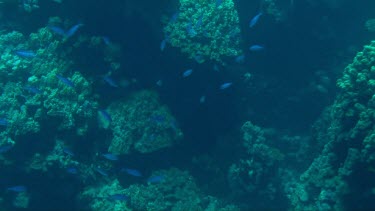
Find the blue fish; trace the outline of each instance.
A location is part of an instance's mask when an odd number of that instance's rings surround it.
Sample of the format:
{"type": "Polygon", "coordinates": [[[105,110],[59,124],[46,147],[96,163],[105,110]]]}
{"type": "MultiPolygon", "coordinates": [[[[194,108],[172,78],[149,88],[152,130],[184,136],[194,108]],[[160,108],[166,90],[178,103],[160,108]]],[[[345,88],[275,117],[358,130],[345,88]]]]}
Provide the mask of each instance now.
{"type": "Polygon", "coordinates": [[[33,94],[38,94],[42,93],[41,90],[38,89],[38,88],[31,86],[25,86],[24,89],[33,94]]]}
{"type": "Polygon", "coordinates": [[[5,144],[1,146],[0,147],[0,154],[3,153],[7,152],[8,151],[12,148],[13,148],[13,145],[11,144],[5,144]]]}
{"type": "Polygon", "coordinates": [[[66,33],[65,30],[59,27],[55,26],[48,26],[49,29],[53,32],[61,36],[65,36],[66,33]]]}
{"type": "Polygon", "coordinates": [[[100,110],[99,111],[99,112],[104,119],[110,122],[112,121],[112,119],[110,115],[106,110],[102,109],[100,110]]]}
{"type": "Polygon", "coordinates": [[[200,64],[204,62],[205,61],[202,55],[195,55],[194,58],[195,61],[200,64]]]}
{"type": "Polygon", "coordinates": [[[36,56],[36,53],[30,50],[18,50],[14,52],[16,53],[16,54],[21,57],[28,58],[32,58],[36,56]]]}
{"type": "Polygon", "coordinates": [[[158,80],[156,83],[157,86],[161,87],[163,85],[163,81],[162,80],[158,80]]]}
{"type": "Polygon", "coordinates": [[[74,156],[74,155],[73,151],[68,148],[64,148],[63,151],[65,154],[72,156],[74,156]]]}
{"type": "Polygon", "coordinates": [[[66,30],[65,37],[66,37],[68,38],[72,36],[77,32],[79,28],[83,26],[83,24],[77,24],[73,26],[67,31],[66,30]]]}
{"type": "Polygon", "coordinates": [[[190,21],[186,29],[189,36],[192,37],[196,36],[197,34],[197,33],[194,29],[192,25],[191,21],[190,21]]]}
{"type": "Polygon", "coordinates": [[[197,22],[195,26],[196,28],[200,28],[202,26],[203,22],[203,15],[203,14],[199,16],[201,17],[199,17],[197,22]]]}
{"type": "Polygon", "coordinates": [[[154,175],[156,176],[151,176],[147,181],[147,182],[152,183],[159,183],[163,181],[164,180],[164,176],[162,175],[154,175]]]}
{"type": "Polygon", "coordinates": [[[260,11],[257,15],[252,18],[249,24],[249,27],[252,28],[256,25],[259,20],[259,18],[264,14],[261,12],[260,11]]]}
{"type": "Polygon", "coordinates": [[[192,74],[193,70],[194,69],[189,69],[183,72],[183,76],[184,78],[190,76],[192,74]]]}
{"type": "Polygon", "coordinates": [[[72,174],[78,174],[78,169],[74,167],[69,167],[65,170],[69,173],[72,174]]]}
{"type": "Polygon", "coordinates": [[[221,90],[223,90],[228,88],[233,85],[232,84],[231,82],[226,82],[228,83],[223,83],[220,87],[221,90]]]}
{"type": "Polygon", "coordinates": [[[66,78],[59,74],[56,75],[56,76],[61,82],[70,87],[74,88],[74,83],[70,80],[66,78]]]}
{"type": "Polygon", "coordinates": [[[100,174],[104,176],[108,176],[108,172],[105,170],[99,167],[96,167],[94,168],[95,170],[96,171],[100,174]]]}
{"type": "Polygon", "coordinates": [[[166,119],[167,118],[163,115],[161,115],[155,114],[154,116],[153,114],[150,118],[150,120],[157,123],[161,123],[165,121],[166,119]]]}
{"type": "Polygon", "coordinates": [[[127,195],[123,194],[112,194],[114,195],[109,195],[108,198],[109,200],[116,201],[125,201],[129,199],[129,197],[127,195]]]}
{"type": "Polygon", "coordinates": [[[213,70],[217,72],[221,71],[220,70],[219,66],[216,64],[213,65],[213,70]]]}
{"type": "Polygon", "coordinates": [[[218,7],[222,4],[222,0],[216,0],[216,7],[218,7]]]}
{"type": "Polygon", "coordinates": [[[113,87],[118,88],[119,86],[118,85],[111,77],[107,75],[108,76],[106,76],[103,78],[106,83],[113,87]]]}
{"type": "Polygon", "coordinates": [[[167,38],[166,38],[162,40],[160,44],[160,50],[163,51],[164,51],[165,48],[167,43],[167,38]]]}
{"type": "Polygon", "coordinates": [[[118,160],[118,156],[110,153],[105,153],[107,154],[102,154],[103,157],[109,160],[113,161],[117,161],[118,160]]]}
{"type": "Polygon", "coordinates": [[[204,103],[206,99],[206,96],[202,95],[204,96],[201,96],[199,101],[201,102],[199,103],[204,103]]]}
{"type": "Polygon", "coordinates": [[[236,63],[243,63],[245,60],[245,55],[240,55],[236,57],[235,60],[236,63]]]}
{"type": "Polygon", "coordinates": [[[0,118],[0,126],[7,126],[8,125],[8,121],[4,118],[0,118]]]}
{"type": "Polygon", "coordinates": [[[125,172],[130,175],[137,177],[142,177],[142,176],[141,172],[135,169],[124,168],[120,171],[125,172]]]}
{"type": "Polygon", "coordinates": [[[25,186],[19,185],[20,186],[16,186],[8,187],[7,190],[19,193],[21,192],[25,192],[27,189],[25,186]]]}
{"type": "Polygon", "coordinates": [[[179,12],[175,12],[172,16],[170,20],[171,23],[172,21],[172,23],[176,21],[179,15],[179,12]]]}
{"type": "Polygon", "coordinates": [[[252,51],[257,52],[255,51],[260,51],[264,50],[264,47],[260,45],[254,45],[250,46],[249,50],[252,51]]]}
{"type": "Polygon", "coordinates": [[[148,139],[148,140],[152,142],[153,141],[157,138],[155,134],[151,134],[148,139]]]}
{"type": "Polygon", "coordinates": [[[110,39],[108,37],[104,36],[102,38],[104,43],[107,45],[110,45],[111,43],[110,39]]]}

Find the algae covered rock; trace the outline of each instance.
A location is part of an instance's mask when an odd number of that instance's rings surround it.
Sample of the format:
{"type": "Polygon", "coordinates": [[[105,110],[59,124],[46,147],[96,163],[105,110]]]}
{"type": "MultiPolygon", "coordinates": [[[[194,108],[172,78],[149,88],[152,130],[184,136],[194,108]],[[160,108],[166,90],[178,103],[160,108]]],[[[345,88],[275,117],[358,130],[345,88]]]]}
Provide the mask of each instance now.
{"type": "Polygon", "coordinates": [[[157,93],[152,91],[141,91],[132,95],[126,100],[114,102],[107,109],[112,119],[110,127],[113,133],[113,138],[110,144],[108,151],[115,154],[127,154],[134,150],[142,153],[147,153],[171,146],[183,137],[181,130],[178,127],[175,119],[170,112],[167,107],[162,105],[159,100],[157,93]]]}

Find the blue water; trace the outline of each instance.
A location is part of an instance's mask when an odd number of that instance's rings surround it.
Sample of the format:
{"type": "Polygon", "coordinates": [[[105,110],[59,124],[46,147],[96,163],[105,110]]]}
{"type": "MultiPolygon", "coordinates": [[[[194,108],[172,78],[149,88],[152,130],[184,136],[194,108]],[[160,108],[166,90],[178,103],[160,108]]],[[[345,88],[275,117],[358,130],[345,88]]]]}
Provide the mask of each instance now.
{"type": "Polygon", "coordinates": [[[370,44],[375,38],[375,1],[325,0],[199,0],[149,1],[143,0],[81,1],[67,0],[55,1],[7,0],[0,3],[0,210],[319,210],[345,210],[374,209],[375,185],[373,180],[375,172],[373,130],[373,76],[375,44],[370,44]],[[352,86],[342,87],[345,80],[352,86]],[[366,60],[358,59],[363,53],[366,60]]]}

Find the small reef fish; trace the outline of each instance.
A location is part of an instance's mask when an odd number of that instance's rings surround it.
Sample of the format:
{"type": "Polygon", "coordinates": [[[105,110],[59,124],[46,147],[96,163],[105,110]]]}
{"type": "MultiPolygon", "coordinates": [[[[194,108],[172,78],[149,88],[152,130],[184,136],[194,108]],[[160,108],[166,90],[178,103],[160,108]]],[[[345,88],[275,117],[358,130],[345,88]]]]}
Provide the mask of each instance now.
{"type": "Polygon", "coordinates": [[[228,83],[223,83],[220,87],[221,90],[223,90],[228,88],[233,85],[232,84],[231,82],[226,82],[228,83]]]}
{"type": "Polygon", "coordinates": [[[125,201],[129,199],[129,197],[127,195],[123,194],[112,194],[114,195],[109,195],[108,198],[109,200],[114,201],[125,201]]]}
{"type": "Polygon", "coordinates": [[[222,4],[222,0],[216,0],[216,7],[218,7],[222,4]]]}
{"type": "Polygon", "coordinates": [[[111,122],[112,120],[112,119],[110,115],[106,110],[102,109],[100,110],[99,111],[100,115],[107,121],[111,122]]]}
{"type": "Polygon", "coordinates": [[[243,63],[245,60],[245,55],[240,55],[236,57],[235,60],[236,63],[243,63]]]}
{"type": "Polygon", "coordinates": [[[9,191],[20,193],[20,192],[24,192],[28,189],[24,186],[20,185],[19,186],[15,186],[9,187],[6,189],[9,191]]]}
{"type": "Polygon", "coordinates": [[[170,19],[171,24],[172,23],[176,21],[179,15],[179,12],[175,12],[170,19]]]}
{"type": "Polygon", "coordinates": [[[110,39],[108,38],[110,37],[103,36],[102,39],[105,44],[106,45],[110,45],[111,43],[110,39]]]}
{"type": "Polygon", "coordinates": [[[156,176],[152,176],[146,181],[149,183],[159,183],[163,181],[164,180],[164,176],[162,175],[154,175],[156,176]]]}
{"type": "Polygon", "coordinates": [[[64,29],[57,26],[48,26],[49,29],[55,33],[62,36],[66,38],[68,38],[74,35],[78,30],[80,28],[84,25],[82,24],[76,24],[66,31],[64,29]]]}
{"type": "Polygon", "coordinates": [[[142,176],[141,172],[135,169],[124,168],[120,170],[123,172],[127,172],[126,173],[132,176],[138,177],[142,177],[142,176]]]}
{"type": "Polygon", "coordinates": [[[8,121],[4,118],[0,118],[0,126],[7,126],[8,125],[8,121]]]}
{"type": "Polygon", "coordinates": [[[163,85],[163,81],[162,80],[158,80],[156,83],[157,86],[161,87],[163,85]]]}
{"type": "Polygon", "coordinates": [[[200,28],[202,26],[203,22],[203,15],[203,14],[199,16],[201,17],[199,17],[197,22],[195,28],[200,28]]]}
{"type": "Polygon", "coordinates": [[[206,99],[206,96],[202,95],[204,96],[201,96],[199,101],[200,103],[204,103],[206,99]]]}
{"type": "Polygon", "coordinates": [[[56,75],[56,76],[61,82],[70,87],[74,88],[74,83],[70,80],[66,78],[59,74],[56,75]]]}
{"type": "Polygon", "coordinates": [[[74,35],[78,30],[80,28],[84,25],[82,24],[77,24],[73,26],[67,31],[66,30],[65,37],[66,37],[68,38],[74,35]]]}
{"type": "Polygon", "coordinates": [[[75,155],[72,150],[68,148],[64,148],[63,151],[64,153],[70,156],[74,156],[75,155]]]}
{"type": "Polygon", "coordinates": [[[250,46],[249,50],[254,52],[259,51],[265,50],[264,49],[264,47],[260,45],[253,45],[251,46],[250,46]]]}
{"type": "Polygon", "coordinates": [[[25,86],[24,89],[33,94],[41,94],[42,93],[41,90],[38,89],[38,88],[31,86],[25,86]]]}
{"type": "Polygon", "coordinates": [[[118,160],[118,156],[110,153],[105,153],[107,154],[102,154],[103,157],[109,160],[113,161],[117,161],[118,160]]]}
{"type": "Polygon", "coordinates": [[[153,114],[150,118],[150,121],[157,123],[164,123],[162,122],[166,121],[166,117],[164,115],[160,115],[156,114],[154,116],[153,114]]]}
{"type": "Polygon", "coordinates": [[[95,169],[94,167],[95,171],[104,176],[108,176],[108,172],[105,170],[99,167],[95,167],[95,169]]]}
{"type": "Polygon", "coordinates": [[[194,59],[197,63],[202,64],[204,61],[205,63],[205,60],[202,55],[196,55],[195,54],[194,59]]]}
{"type": "Polygon", "coordinates": [[[197,33],[193,27],[191,21],[190,21],[186,29],[189,36],[191,37],[195,37],[197,34],[197,33]]]}
{"type": "Polygon", "coordinates": [[[249,24],[249,27],[252,28],[256,25],[260,18],[263,14],[262,12],[259,12],[257,15],[252,18],[249,24]]]}
{"type": "Polygon", "coordinates": [[[220,70],[219,66],[216,64],[213,65],[213,70],[217,72],[221,71],[220,70]]]}
{"type": "Polygon", "coordinates": [[[0,154],[3,153],[7,152],[14,147],[13,146],[12,144],[5,144],[1,146],[0,147],[0,154]]]}
{"type": "Polygon", "coordinates": [[[182,76],[185,78],[189,76],[193,73],[193,69],[189,69],[185,71],[184,71],[182,76]]]}
{"type": "Polygon", "coordinates": [[[66,34],[65,30],[57,26],[48,26],[49,29],[53,32],[61,36],[65,36],[65,32],[66,34]]]}
{"type": "Polygon", "coordinates": [[[18,50],[14,52],[17,54],[15,55],[17,55],[24,58],[34,58],[36,55],[36,53],[30,50],[18,50]]]}
{"type": "Polygon", "coordinates": [[[78,174],[78,169],[74,167],[69,167],[65,170],[69,173],[72,174],[78,174]]]}
{"type": "Polygon", "coordinates": [[[164,50],[166,47],[167,42],[167,38],[166,38],[162,40],[160,44],[160,50],[163,51],[164,51],[164,50]]]}
{"type": "Polygon", "coordinates": [[[106,83],[112,87],[118,88],[119,87],[117,83],[109,76],[107,75],[108,76],[104,76],[104,78],[103,78],[106,83]]]}

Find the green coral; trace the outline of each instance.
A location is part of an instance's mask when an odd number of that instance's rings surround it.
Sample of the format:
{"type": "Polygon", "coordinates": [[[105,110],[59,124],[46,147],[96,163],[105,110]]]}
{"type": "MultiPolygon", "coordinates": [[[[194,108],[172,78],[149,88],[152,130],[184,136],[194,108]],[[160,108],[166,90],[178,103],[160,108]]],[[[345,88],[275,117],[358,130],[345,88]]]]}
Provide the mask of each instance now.
{"type": "Polygon", "coordinates": [[[22,80],[23,75],[26,75],[32,64],[33,58],[23,58],[19,56],[15,53],[15,50],[29,50],[26,40],[25,36],[19,32],[14,31],[9,33],[3,34],[0,35],[0,50],[1,54],[0,63],[0,80],[4,81],[9,80],[22,80]]]}
{"type": "Polygon", "coordinates": [[[86,188],[81,195],[80,198],[85,199],[89,201],[89,205],[92,210],[153,210],[157,211],[166,210],[195,210],[199,211],[208,210],[231,211],[238,211],[239,209],[235,206],[226,204],[219,200],[213,197],[203,195],[192,176],[187,172],[172,168],[173,169],[155,171],[152,175],[162,175],[163,179],[161,182],[145,184],[133,184],[126,188],[123,188],[119,181],[115,179],[106,183],[86,188]],[[122,194],[129,197],[128,201],[119,200],[111,201],[107,198],[114,194],[122,194]]]}
{"type": "Polygon", "coordinates": [[[128,201],[126,200],[111,200],[110,196],[117,194],[125,194],[126,192],[122,187],[117,179],[115,179],[106,184],[102,184],[98,186],[94,186],[86,188],[80,196],[80,198],[89,200],[89,205],[92,210],[97,211],[107,211],[105,210],[122,211],[131,210],[128,205],[128,201]]]}
{"type": "MultiPolygon", "coordinates": [[[[287,12],[285,8],[283,11],[282,3],[286,4],[285,3],[285,1],[275,0],[262,0],[262,4],[266,13],[274,18],[277,22],[284,21],[286,18],[286,14],[287,12]]],[[[292,5],[288,5],[287,7],[294,6],[292,5]]],[[[288,1],[287,3],[289,3],[288,1]]]]}
{"type": "MultiPolygon", "coordinates": [[[[0,128],[0,145],[8,144],[17,145],[14,147],[22,147],[22,140],[32,134],[36,134],[40,132],[41,127],[55,129],[54,125],[60,130],[70,130],[79,136],[86,135],[92,124],[96,119],[97,105],[96,98],[91,89],[91,84],[83,75],[78,72],[71,72],[73,62],[68,59],[67,54],[71,48],[67,50],[63,49],[64,42],[57,35],[53,33],[46,27],[45,27],[27,36],[15,31],[7,33],[3,31],[0,35],[0,50],[1,54],[0,63],[0,81],[1,87],[0,104],[0,117],[6,120],[6,125],[0,128]],[[15,50],[21,50],[32,51],[36,55],[29,57],[22,57],[17,54],[15,50]],[[71,87],[65,84],[57,78],[57,74],[62,75],[72,81],[75,87],[71,87]]],[[[30,168],[46,170],[48,165],[56,158],[49,155],[47,157],[43,154],[35,154],[29,164],[30,168]]],[[[4,163],[7,164],[8,160],[4,159],[4,163]]]]}
{"type": "Polygon", "coordinates": [[[278,179],[268,180],[266,182],[265,178],[272,178],[275,173],[276,175],[278,170],[281,166],[281,162],[285,159],[285,155],[279,148],[275,146],[275,139],[274,131],[265,129],[255,125],[248,121],[243,124],[242,128],[243,136],[244,156],[237,162],[231,165],[228,172],[228,182],[234,193],[238,195],[249,194],[254,194],[269,199],[273,199],[276,193],[275,189],[281,181],[278,179]]]}
{"type": "Polygon", "coordinates": [[[222,61],[223,57],[229,57],[241,55],[242,52],[239,46],[240,42],[240,33],[238,13],[237,13],[233,0],[223,0],[220,5],[217,5],[216,1],[204,0],[180,0],[180,6],[177,19],[169,21],[165,27],[164,32],[172,46],[180,48],[183,53],[187,53],[190,58],[194,58],[199,62],[209,59],[209,60],[222,61]]]}
{"type": "Polygon", "coordinates": [[[57,117],[61,119],[61,122],[57,129],[61,130],[76,129],[77,133],[82,135],[81,129],[85,131],[90,121],[94,121],[96,117],[97,103],[92,94],[91,85],[79,72],[75,72],[71,77],[65,76],[75,85],[71,87],[59,80],[56,76],[58,74],[58,70],[54,69],[49,73],[41,78],[41,84],[47,85],[44,89],[44,94],[46,97],[43,102],[43,107],[46,111],[47,116],[52,117],[57,117]]]}
{"type": "Polygon", "coordinates": [[[76,167],[80,165],[80,163],[74,160],[72,156],[64,152],[64,148],[68,148],[64,143],[64,142],[60,140],[56,140],[55,143],[53,150],[49,151],[46,155],[38,153],[34,154],[33,156],[28,163],[27,171],[34,170],[36,170],[46,172],[53,167],[56,167],[60,169],[66,169],[69,167],[76,166],[76,167]]]}
{"type": "Polygon", "coordinates": [[[26,105],[21,104],[25,100],[22,96],[24,92],[21,83],[8,82],[3,88],[2,93],[0,97],[0,116],[6,119],[8,123],[5,129],[7,133],[10,137],[18,136],[37,132],[40,130],[40,126],[37,115],[37,111],[32,110],[26,105]]]}
{"type": "Polygon", "coordinates": [[[23,209],[28,208],[30,201],[30,195],[26,192],[21,192],[20,194],[19,192],[13,201],[13,205],[17,208],[21,208],[23,209]]]}
{"type": "Polygon", "coordinates": [[[356,182],[351,181],[353,172],[356,171],[356,174],[369,174],[371,167],[375,165],[375,141],[374,137],[375,97],[374,85],[375,75],[375,41],[372,41],[370,45],[366,45],[362,52],[358,52],[352,63],[347,66],[341,78],[337,82],[340,92],[333,105],[328,108],[323,114],[320,121],[315,124],[315,136],[312,138],[323,147],[318,147],[319,153],[305,172],[302,173],[296,186],[288,197],[291,199],[293,209],[322,210],[339,210],[343,209],[345,200],[351,197],[346,196],[352,188],[356,189],[356,182]],[[302,189],[311,195],[304,200],[298,197],[302,189]],[[360,169],[356,167],[362,166],[360,169]]]}
{"type": "Polygon", "coordinates": [[[108,151],[117,154],[127,154],[134,150],[143,153],[147,153],[171,146],[177,141],[182,138],[182,132],[177,126],[175,120],[166,106],[161,105],[157,93],[150,91],[139,91],[130,96],[129,99],[112,103],[108,108],[108,112],[112,118],[110,128],[113,132],[113,138],[109,147],[108,151]]]}

